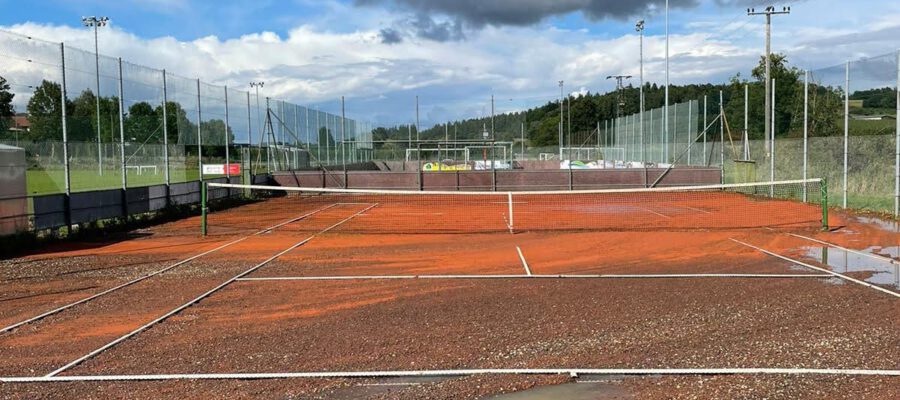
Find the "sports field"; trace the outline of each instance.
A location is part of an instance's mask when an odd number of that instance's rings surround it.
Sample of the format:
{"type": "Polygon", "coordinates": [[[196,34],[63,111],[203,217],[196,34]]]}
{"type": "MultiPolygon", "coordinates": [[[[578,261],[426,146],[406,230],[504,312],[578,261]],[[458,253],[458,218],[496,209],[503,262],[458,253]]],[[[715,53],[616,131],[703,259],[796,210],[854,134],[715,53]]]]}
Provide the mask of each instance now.
{"type": "Polygon", "coordinates": [[[403,398],[408,399],[511,398],[849,398],[892,399],[900,397],[900,239],[896,225],[832,210],[823,231],[821,206],[797,199],[815,185],[787,183],[722,188],[554,193],[400,193],[247,188],[259,201],[209,214],[207,236],[200,236],[201,217],[190,218],[103,240],[54,245],[23,257],[0,262],[0,393],[9,398],[403,398]]]}

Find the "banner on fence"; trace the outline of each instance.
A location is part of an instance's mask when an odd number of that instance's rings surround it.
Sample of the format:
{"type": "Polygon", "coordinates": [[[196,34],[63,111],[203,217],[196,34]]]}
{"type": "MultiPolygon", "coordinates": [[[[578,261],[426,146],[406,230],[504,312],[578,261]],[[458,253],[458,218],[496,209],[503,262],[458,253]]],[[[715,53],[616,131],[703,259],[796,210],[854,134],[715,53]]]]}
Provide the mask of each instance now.
{"type": "Polygon", "coordinates": [[[240,164],[236,163],[232,163],[230,164],[204,164],[202,171],[203,175],[226,175],[226,171],[228,175],[240,175],[241,171],[240,164]]]}

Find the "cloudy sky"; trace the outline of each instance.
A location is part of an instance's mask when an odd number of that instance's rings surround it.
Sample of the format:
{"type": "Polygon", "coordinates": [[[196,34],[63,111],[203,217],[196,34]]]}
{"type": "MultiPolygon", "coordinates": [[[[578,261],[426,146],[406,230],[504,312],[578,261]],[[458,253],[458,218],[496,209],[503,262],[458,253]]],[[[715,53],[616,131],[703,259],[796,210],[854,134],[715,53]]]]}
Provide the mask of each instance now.
{"type": "MultiPolygon", "coordinates": [[[[0,0],[0,28],[91,50],[93,35],[79,23],[83,15],[110,16],[112,24],[101,31],[100,44],[102,54],[235,88],[245,88],[251,80],[265,80],[264,94],[337,113],[340,96],[346,96],[348,116],[387,125],[412,122],[416,95],[420,96],[422,127],[449,120],[480,116],[490,112],[490,95],[496,95],[498,113],[543,103],[558,96],[557,80],[565,80],[567,92],[609,91],[613,84],[605,76],[619,73],[639,75],[639,41],[633,25],[637,19],[646,19],[645,58],[645,81],[664,82],[665,27],[661,0],[231,0],[44,0],[40,1],[0,0]]],[[[778,4],[792,6],[792,15],[774,18],[774,51],[788,53],[791,65],[813,69],[835,65],[851,59],[884,54],[900,49],[900,2],[893,0],[812,0],[778,4]]],[[[746,7],[764,8],[770,2],[755,0],[671,0],[671,81],[677,83],[724,81],[739,72],[745,76],[764,49],[764,17],[747,17],[746,7]]]]}

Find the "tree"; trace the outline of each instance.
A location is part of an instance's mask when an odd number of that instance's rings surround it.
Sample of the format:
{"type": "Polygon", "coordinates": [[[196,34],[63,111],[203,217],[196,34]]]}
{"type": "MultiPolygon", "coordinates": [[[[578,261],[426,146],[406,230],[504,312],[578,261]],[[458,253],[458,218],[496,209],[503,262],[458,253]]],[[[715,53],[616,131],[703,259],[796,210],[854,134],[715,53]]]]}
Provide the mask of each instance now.
{"type": "Polygon", "coordinates": [[[9,91],[10,87],[5,78],[0,75],[0,134],[5,134],[11,125],[11,118],[15,116],[14,108],[12,102],[15,95],[9,91]]]}
{"type": "Polygon", "coordinates": [[[36,88],[32,97],[29,101],[26,107],[31,125],[31,129],[29,135],[30,139],[36,141],[57,141],[62,140],[62,123],[61,86],[56,83],[45,80],[43,80],[41,84],[36,88]]]}
{"type": "Polygon", "coordinates": [[[128,111],[125,121],[126,140],[141,143],[153,143],[158,144],[163,142],[162,135],[162,118],[150,104],[145,102],[140,102],[131,106],[128,111]]]}

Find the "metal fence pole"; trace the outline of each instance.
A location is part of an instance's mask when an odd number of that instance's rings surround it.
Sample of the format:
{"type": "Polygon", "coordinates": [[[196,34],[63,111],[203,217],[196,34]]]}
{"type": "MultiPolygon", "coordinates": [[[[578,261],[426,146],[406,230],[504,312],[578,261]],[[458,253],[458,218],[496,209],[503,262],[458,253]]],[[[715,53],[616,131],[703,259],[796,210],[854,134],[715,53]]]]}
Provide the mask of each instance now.
{"type": "MultiPolygon", "coordinates": [[[[808,117],[809,83],[809,72],[807,69],[804,73],[804,100],[803,123],[803,178],[804,180],[808,179],[808,117]]],[[[808,201],[807,185],[804,183],[803,190],[803,203],[808,201]]]]}
{"type": "Polygon", "coordinates": [[[704,165],[707,158],[707,128],[706,130],[707,122],[707,95],[704,95],[703,100],[703,123],[702,127],[703,129],[703,153],[704,165]]]}
{"type": "Polygon", "coordinates": [[[721,181],[724,185],[725,182],[725,148],[724,133],[725,129],[724,118],[724,98],[723,91],[720,90],[719,96],[720,104],[719,118],[720,132],[720,159],[721,181]]]}
{"type": "MultiPolygon", "coordinates": [[[[693,101],[689,99],[688,104],[689,104],[687,124],[688,126],[687,134],[686,136],[688,140],[687,146],[688,150],[688,165],[692,165],[692,146],[694,141],[694,137],[693,132],[691,121],[693,116],[693,107],[692,109],[693,101]]],[[[695,124],[693,127],[696,127],[695,124]]]]}
{"type": "Polygon", "coordinates": [[[843,166],[843,194],[842,207],[846,209],[848,205],[848,164],[849,158],[848,154],[849,148],[849,107],[850,63],[848,60],[845,69],[845,75],[844,127],[844,143],[843,166]]]}
{"type": "Polygon", "coordinates": [[[120,151],[122,174],[122,199],[123,215],[127,220],[128,216],[127,185],[127,162],[125,156],[125,141],[124,118],[124,103],[123,96],[124,96],[123,81],[122,58],[118,58],[118,91],[120,144],[120,151]]]}
{"type": "Polygon", "coordinates": [[[347,180],[348,176],[346,160],[345,151],[345,129],[346,129],[345,125],[346,121],[345,114],[345,100],[344,96],[341,96],[341,113],[342,111],[341,120],[341,151],[342,167],[344,175],[344,185],[346,189],[348,187],[347,180]]]}
{"type": "Polygon", "coordinates": [[[64,207],[64,222],[68,230],[67,234],[71,234],[71,209],[70,205],[71,185],[71,180],[68,150],[67,113],[67,97],[65,59],[65,47],[64,43],[60,43],[61,77],[61,87],[62,143],[64,175],[65,202],[64,207]]]}
{"type": "Polygon", "coordinates": [[[673,158],[673,165],[674,163],[674,158],[677,153],[677,148],[676,150],[677,145],[678,135],[678,102],[674,106],[673,126],[672,127],[673,130],[672,135],[672,144],[671,155],[673,158]]]}
{"type": "MultiPolygon", "coordinates": [[[[225,166],[226,182],[231,184],[230,165],[229,140],[229,121],[228,98],[228,89],[226,84],[224,90],[225,114],[224,112],[225,122],[224,134],[225,140],[225,158],[226,164],[225,166]]],[[[230,194],[230,189],[228,191],[230,194]]]]}
{"type": "MultiPolygon", "coordinates": [[[[776,92],[775,90],[776,86],[776,81],[773,77],[771,81],[772,92],[771,90],[771,125],[770,129],[771,133],[770,144],[771,142],[770,155],[770,182],[775,182],[775,161],[776,155],[775,124],[775,114],[776,92]]],[[[774,190],[774,187],[770,188],[770,192],[774,190]]],[[[774,192],[769,194],[773,196],[774,192]]]]}
{"type": "Polygon", "coordinates": [[[895,217],[900,215],[900,51],[898,51],[898,55],[897,88],[896,92],[897,102],[897,115],[895,131],[895,196],[894,213],[895,217]]]}
{"type": "Polygon", "coordinates": [[[248,131],[248,160],[249,180],[250,180],[249,184],[253,184],[253,173],[254,175],[252,160],[253,160],[252,149],[253,147],[252,130],[251,103],[250,94],[251,93],[247,92],[247,109],[248,131]]]}
{"type": "Polygon", "coordinates": [[[744,136],[743,134],[744,147],[743,151],[745,160],[749,161],[750,159],[749,129],[749,85],[745,84],[744,87],[744,136]]]}
{"type": "Polygon", "coordinates": [[[197,95],[197,116],[198,120],[197,125],[198,157],[199,179],[202,187],[204,182],[203,173],[202,150],[202,132],[201,128],[202,124],[201,99],[200,90],[201,86],[200,79],[196,79],[197,95]]]}
{"type": "Polygon", "coordinates": [[[163,147],[164,169],[164,180],[166,188],[166,204],[169,205],[170,187],[171,179],[169,165],[168,132],[168,125],[167,106],[168,102],[167,95],[167,83],[166,72],[165,68],[162,72],[162,87],[163,91],[162,94],[163,98],[162,111],[163,127],[162,125],[163,135],[163,141],[164,149],[163,147]]]}

